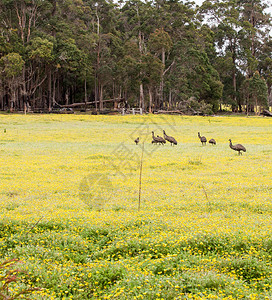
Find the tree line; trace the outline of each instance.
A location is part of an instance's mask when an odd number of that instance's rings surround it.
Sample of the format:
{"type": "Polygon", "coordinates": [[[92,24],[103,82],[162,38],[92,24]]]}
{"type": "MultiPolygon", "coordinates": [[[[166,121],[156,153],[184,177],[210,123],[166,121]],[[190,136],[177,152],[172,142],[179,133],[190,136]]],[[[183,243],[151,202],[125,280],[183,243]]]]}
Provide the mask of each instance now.
{"type": "Polygon", "coordinates": [[[272,83],[272,47],[270,14],[266,12],[268,4],[261,0],[206,0],[200,7],[191,2],[184,2],[177,0],[132,0],[115,2],[108,0],[0,0],[0,110],[26,110],[45,109],[50,111],[55,106],[67,106],[77,103],[84,103],[83,107],[101,111],[114,105],[107,99],[115,99],[114,108],[120,105],[128,105],[141,108],[150,112],[162,109],[166,110],[199,111],[206,113],[216,112],[226,105],[231,106],[233,111],[254,111],[254,107],[266,108],[271,105],[272,83]]]}

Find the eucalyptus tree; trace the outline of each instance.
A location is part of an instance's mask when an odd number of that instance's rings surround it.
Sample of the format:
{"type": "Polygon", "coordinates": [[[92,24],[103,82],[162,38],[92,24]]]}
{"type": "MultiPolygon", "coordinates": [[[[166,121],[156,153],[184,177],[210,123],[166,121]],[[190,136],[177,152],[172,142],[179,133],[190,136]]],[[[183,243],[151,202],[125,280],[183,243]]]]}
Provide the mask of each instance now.
{"type": "MultiPolygon", "coordinates": [[[[139,50],[138,65],[142,65],[142,56],[147,55],[147,44],[149,36],[155,29],[154,26],[154,10],[150,2],[146,1],[134,0],[128,0],[121,8],[121,13],[119,21],[120,30],[123,32],[124,38],[127,41],[136,42],[138,46],[139,50]]],[[[144,87],[143,83],[141,79],[141,75],[140,73],[139,90],[139,107],[145,108],[145,98],[144,87]]]]}
{"type": "MultiPolygon", "coordinates": [[[[17,98],[23,97],[25,99],[29,95],[27,87],[27,83],[31,82],[35,78],[36,85],[41,85],[42,81],[37,83],[37,78],[39,77],[37,69],[32,67],[31,62],[29,65],[28,56],[28,48],[33,37],[37,36],[37,32],[39,31],[39,26],[43,23],[43,19],[45,16],[45,12],[48,8],[48,2],[40,0],[35,1],[31,0],[6,0],[1,2],[0,7],[2,35],[6,41],[11,41],[13,49],[11,51],[21,56],[25,63],[23,65],[20,83],[17,87],[18,91],[17,98]],[[16,33],[16,37],[14,33],[16,33]]],[[[21,104],[18,99],[18,104],[21,104]]]]}
{"type": "MultiPolygon", "coordinates": [[[[158,30],[159,33],[157,38],[161,45],[161,50],[162,49],[166,48],[167,52],[166,58],[163,62],[165,66],[163,72],[164,76],[161,83],[165,84],[166,89],[159,88],[165,92],[159,94],[168,100],[168,107],[173,106],[175,102],[183,100],[186,101],[192,96],[196,97],[200,100],[198,91],[194,90],[193,85],[190,81],[188,76],[190,72],[189,69],[193,70],[194,63],[188,65],[188,62],[195,59],[191,55],[193,49],[204,53],[209,52],[213,46],[212,42],[208,49],[207,34],[200,31],[202,30],[200,21],[194,8],[193,3],[187,2],[184,3],[178,0],[164,1],[159,1],[153,1],[157,9],[157,25],[162,24],[163,28],[158,30]],[[164,41],[164,48],[162,46],[163,45],[162,41],[164,41]],[[162,8],[165,12],[161,12],[162,8]]],[[[153,48],[158,48],[158,42],[154,44],[153,48]]],[[[214,55],[210,55],[211,59],[214,55]]]]}
{"type": "Polygon", "coordinates": [[[175,106],[175,102],[180,102],[187,103],[191,96],[195,98],[199,101],[203,100],[212,103],[214,110],[218,110],[218,101],[221,96],[222,88],[217,72],[210,62],[215,56],[214,44],[212,38],[212,34],[208,26],[202,26],[192,3],[183,3],[179,1],[157,1],[154,3],[159,3],[158,8],[164,7],[165,11],[161,18],[158,17],[160,23],[165,25],[164,29],[156,30],[158,43],[155,39],[150,39],[150,45],[153,41],[153,48],[161,49],[158,47],[159,43],[163,45],[162,40],[167,47],[168,53],[166,57],[164,72],[165,76],[164,80],[166,89],[165,90],[164,97],[168,98],[168,106],[175,106]],[[202,70],[206,69],[206,75],[202,70]]]}
{"type": "Polygon", "coordinates": [[[0,60],[0,70],[1,78],[7,86],[8,88],[8,92],[10,96],[8,106],[11,111],[13,111],[16,106],[18,107],[17,95],[17,91],[20,84],[20,76],[25,63],[22,57],[17,53],[9,53],[9,54],[2,56],[0,60]]]}
{"type": "Polygon", "coordinates": [[[87,26],[92,35],[93,42],[92,51],[90,48],[90,57],[92,61],[94,81],[94,89],[96,108],[97,110],[99,102],[99,109],[103,109],[103,101],[104,93],[108,94],[110,90],[115,90],[115,86],[116,78],[115,78],[117,62],[122,56],[122,51],[120,45],[120,34],[117,29],[117,19],[120,11],[117,9],[117,5],[112,2],[103,0],[98,1],[92,0],[84,0],[83,2],[89,13],[88,18],[87,26]],[[119,54],[115,53],[119,51],[119,54]],[[111,84],[113,80],[114,84],[111,84]]]}
{"type": "Polygon", "coordinates": [[[258,62],[259,60],[258,66],[258,70],[260,74],[266,81],[268,89],[269,99],[269,105],[272,106],[272,40],[270,36],[266,37],[268,38],[265,38],[262,46],[262,50],[260,54],[258,56],[258,62]]]}
{"type": "Polygon", "coordinates": [[[245,29],[245,35],[243,40],[244,44],[244,48],[250,50],[250,52],[245,54],[250,57],[247,58],[249,61],[247,68],[248,75],[252,75],[256,69],[256,65],[254,65],[254,61],[258,56],[258,52],[264,38],[268,35],[271,28],[271,15],[265,12],[269,5],[263,0],[238,0],[238,2],[242,8],[241,12],[242,14],[241,18],[245,29]],[[250,60],[252,61],[250,64],[250,60]]]}
{"type": "MultiPolygon", "coordinates": [[[[226,0],[222,1],[216,0],[204,1],[201,10],[209,20],[213,22],[212,28],[215,33],[216,41],[216,47],[218,51],[218,58],[222,57],[227,62],[231,56],[232,60],[232,70],[231,74],[232,82],[232,88],[224,89],[225,94],[225,98],[232,97],[233,108],[238,105],[240,111],[241,109],[241,96],[239,95],[240,87],[239,82],[242,83],[242,80],[237,80],[238,76],[240,79],[242,74],[249,76],[253,76],[254,72],[258,69],[260,60],[259,59],[262,55],[264,40],[268,35],[268,31],[271,26],[269,19],[269,14],[264,12],[268,5],[262,0],[226,0]],[[230,94],[228,96],[226,92],[230,94]]],[[[218,68],[218,71],[225,73],[225,69],[218,68]]],[[[222,63],[218,64],[222,67],[222,63]]]]}
{"type": "Polygon", "coordinates": [[[92,72],[90,67],[93,63],[91,58],[94,47],[94,35],[89,26],[90,20],[89,15],[90,11],[86,5],[81,1],[60,0],[62,1],[50,0],[51,4],[51,14],[48,19],[48,26],[45,26],[48,35],[50,35],[54,45],[53,50],[53,58],[47,78],[51,78],[50,83],[48,80],[48,99],[49,109],[56,103],[63,103],[67,105],[79,100],[82,96],[87,103],[88,94],[87,91],[87,81],[91,79],[92,72]]]}
{"type": "MultiPolygon", "coordinates": [[[[156,29],[155,32],[150,35],[148,43],[149,47],[150,50],[155,53],[156,57],[160,57],[163,67],[161,70],[161,76],[159,88],[159,105],[163,103],[164,83],[164,76],[166,72],[170,69],[170,66],[167,70],[165,67],[166,63],[166,53],[169,52],[172,47],[172,41],[170,35],[162,28],[158,29],[156,29]]],[[[149,89],[149,93],[150,95],[150,91],[149,89]]]]}
{"type": "Polygon", "coordinates": [[[124,54],[123,58],[119,60],[117,67],[118,73],[118,83],[120,88],[119,93],[119,97],[125,98],[130,104],[137,105],[138,103],[139,87],[142,83],[141,70],[142,65],[141,64],[139,58],[141,55],[137,42],[132,40],[124,42],[124,54]],[[134,101],[136,97],[137,101],[134,101]]]}
{"type": "MultiPolygon", "coordinates": [[[[33,97],[37,90],[43,83],[46,79],[49,80],[51,79],[47,77],[48,75],[48,70],[53,59],[53,42],[45,38],[37,37],[31,39],[26,48],[26,58],[28,63],[27,74],[27,79],[29,80],[23,81],[23,96],[27,95],[32,98],[32,105],[36,107],[35,100],[33,97]]],[[[39,104],[41,108],[43,106],[42,99],[42,95],[39,95],[39,104]]],[[[27,99],[24,98],[24,103],[25,105],[27,99]]]]}
{"type": "Polygon", "coordinates": [[[266,110],[268,107],[268,89],[266,83],[266,81],[260,75],[258,71],[256,71],[251,77],[247,76],[242,85],[244,96],[246,100],[247,113],[249,112],[250,108],[254,109],[254,105],[255,107],[255,112],[256,114],[260,113],[261,110],[265,108],[266,110]],[[258,111],[258,106],[260,109],[259,113],[258,111]]]}
{"type": "Polygon", "coordinates": [[[231,56],[231,63],[229,60],[229,65],[231,65],[232,88],[228,89],[229,95],[226,95],[226,97],[230,96],[232,98],[233,110],[238,105],[237,100],[239,87],[237,87],[237,75],[239,71],[239,64],[240,60],[241,48],[240,42],[242,37],[244,34],[243,26],[241,18],[241,13],[242,9],[241,4],[238,0],[230,0],[224,1],[214,0],[210,1],[206,0],[202,5],[201,10],[214,24],[212,28],[215,33],[215,41],[216,47],[218,51],[218,57],[222,57],[227,61],[231,56]]]}
{"type": "MultiPolygon", "coordinates": [[[[149,112],[152,113],[154,107],[153,98],[154,90],[155,90],[157,86],[161,84],[161,77],[162,71],[164,68],[164,66],[160,59],[156,57],[149,53],[147,53],[142,59],[142,76],[144,85],[146,85],[148,90],[149,98],[149,112]]],[[[159,100],[156,106],[157,107],[159,107],[161,103],[159,100]]]]}
{"type": "MultiPolygon", "coordinates": [[[[256,91],[260,92],[260,97],[258,97],[252,90],[251,94],[255,101],[247,101],[247,111],[254,111],[254,107],[254,106],[260,103],[261,107],[265,101],[262,101],[258,98],[263,97],[263,93],[267,93],[266,98],[268,98],[268,93],[271,93],[271,38],[270,34],[271,30],[271,15],[265,11],[268,7],[268,5],[264,0],[240,0],[242,7],[242,19],[245,33],[241,41],[241,49],[244,63],[242,67],[243,72],[247,75],[247,78],[244,87],[249,81],[249,88],[251,88],[252,84],[256,84],[256,91]],[[262,86],[263,82],[265,78],[268,89],[266,89],[262,86]],[[258,78],[260,73],[264,78],[258,78]]],[[[256,106],[255,113],[257,110],[256,106]]]]}

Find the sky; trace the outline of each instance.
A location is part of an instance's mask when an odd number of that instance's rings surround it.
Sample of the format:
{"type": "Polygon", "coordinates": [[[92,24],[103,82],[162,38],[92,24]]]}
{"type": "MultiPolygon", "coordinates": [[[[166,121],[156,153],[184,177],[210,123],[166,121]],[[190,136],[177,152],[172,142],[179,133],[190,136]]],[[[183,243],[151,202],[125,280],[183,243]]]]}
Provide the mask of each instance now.
{"type": "MultiPolygon", "coordinates": [[[[267,11],[271,13],[272,16],[272,0],[266,0],[266,1],[270,7],[269,8],[267,11]]],[[[197,5],[201,5],[204,0],[193,0],[197,5]]]]}

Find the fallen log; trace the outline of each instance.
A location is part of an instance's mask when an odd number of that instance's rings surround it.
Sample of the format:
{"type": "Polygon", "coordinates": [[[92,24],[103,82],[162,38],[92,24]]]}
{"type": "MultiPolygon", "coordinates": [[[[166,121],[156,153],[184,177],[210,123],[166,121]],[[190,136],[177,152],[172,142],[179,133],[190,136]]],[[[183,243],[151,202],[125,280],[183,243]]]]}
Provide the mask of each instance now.
{"type": "MultiPolygon", "coordinates": [[[[66,105],[61,105],[61,107],[69,108],[78,107],[82,106],[89,105],[97,103],[99,106],[99,101],[92,101],[88,102],[84,103],[86,102],[75,103],[66,105]]],[[[124,100],[124,98],[119,98],[115,99],[109,99],[103,100],[103,103],[110,102],[123,102],[124,100]]]]}
{"type": "Polygon", "coordinates": [[[61,107],[66,108],[70,108],[83,106],[88,105],[95,103],[94,101],[90,102],[85,102],[87,103],[83,102],[79,103],[75,103],[67,105],[60,105],[61,107]]]}
{"type": "Polygon", "coordinates": [[[261,113],[265,116],[267,116],[272,117],[272,113],[271,112],[267,110],[263,110],[263,113],[261,113]]]}
{"type": "Polygon", "coordinates": [[[174,110],[170,111],[166,110],[157,110],[159,111],[155,111],[154,114],[182,114],[183,116],[183,112],[178,110],[174,110]]]}

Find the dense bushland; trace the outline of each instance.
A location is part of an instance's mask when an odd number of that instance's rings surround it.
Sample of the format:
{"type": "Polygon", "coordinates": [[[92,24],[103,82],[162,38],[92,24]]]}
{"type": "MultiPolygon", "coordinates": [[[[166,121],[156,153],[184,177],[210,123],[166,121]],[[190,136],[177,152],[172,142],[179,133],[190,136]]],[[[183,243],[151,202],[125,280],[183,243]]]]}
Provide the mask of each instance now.
{"type": "Polygon", "coordinates": [[[49,111],[57,107],[68,106],[75,103],[81,103],[80,109],[90,108],[101,111],[107,108],[129,107],[140,107],[147,111],[153,112],[160,109],[177,110],[193,113],[201,112],[207,114],[223,109],[225,104],[231,106],[233,111],[253,111],[254,107],[267,108],[271,91],[271,16],[267,12],[268,5],[264,0],[246,1],[213,0],[204,2],[201,7],[194,6],[192,2],[172,1],[144,1],[134,0],[116,3],[103,0],[62,1],[52,0],[9,0],[0,2],[0,106],[1,110],[49,111]],[[116,101],[104,101],[112,99],[116,101]]]}

